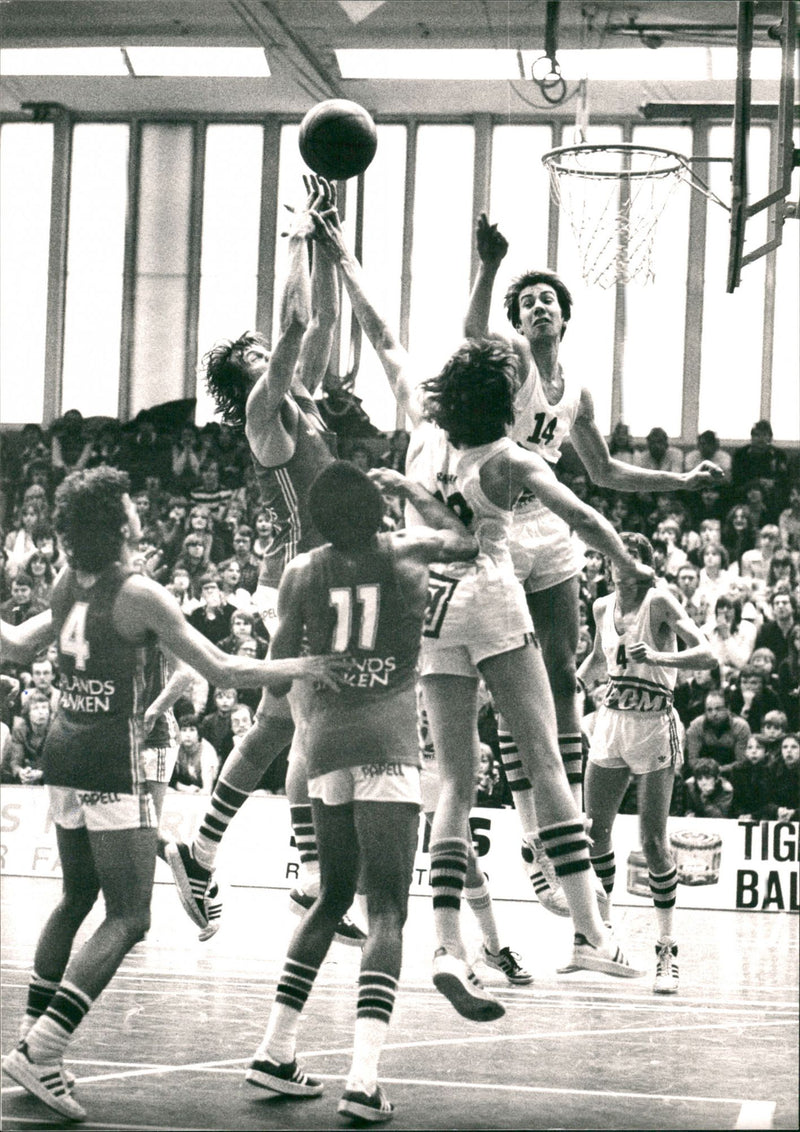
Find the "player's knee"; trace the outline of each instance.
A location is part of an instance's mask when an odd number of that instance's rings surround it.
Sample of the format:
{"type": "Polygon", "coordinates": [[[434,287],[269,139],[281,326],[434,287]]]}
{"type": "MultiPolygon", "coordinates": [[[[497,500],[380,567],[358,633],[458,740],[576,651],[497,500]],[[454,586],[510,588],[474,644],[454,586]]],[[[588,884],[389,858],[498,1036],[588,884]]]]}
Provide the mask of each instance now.
{"type": "Polygon", "coordinates": [[[355,896],[355,884],[329,884],[322,886],[317,903],[319,913],[337,922],[348,912],[355,896]]]}
{"type": "Polygon", "coordinates": [[[563,697],[574,696],[577,692],[577,674],[574,655],[559,650],[552,659],[548,667],[548,675],[552,690],[555,697],[563,697]]]}
{"type": "Polygon", "coordinates": [[[99,886],[93,885],[76,888],[71,888],[65,892],[60,903],[60,911],[70,922],[79,925],[88,915],[93,908],[99,894],[99,886]]]}
{"type": "Polygon", "coordinates": [[[671,856],[666,834],[647,831],[643,829],[641,835],[642,850],[649,864],[660,866],[666,864],[668,868],[671,856]]]}

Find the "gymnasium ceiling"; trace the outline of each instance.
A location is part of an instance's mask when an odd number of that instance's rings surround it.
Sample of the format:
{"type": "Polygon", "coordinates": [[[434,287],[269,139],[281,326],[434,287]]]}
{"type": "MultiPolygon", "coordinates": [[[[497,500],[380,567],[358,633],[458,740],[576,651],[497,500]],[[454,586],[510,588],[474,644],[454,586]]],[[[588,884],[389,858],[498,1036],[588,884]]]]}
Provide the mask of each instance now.
{"type": "MultiPolygon", "coordinates": [[[[544,55],[547,0],[102,0],[8,0],[0,5],[1,47],[181,45],[264,47],[271,72],[270,78],[116,78],[0,76],[0,112],[18,116],[23,103],[55,102],[78,114],[102,116],[135,113],[254,115],[277,112],[296,117],[322,98],[336,96],[354,98],[380,117],[411,114],[468,115],[487,112],[510,118],[538,113],[574,115],[573,99],[558,107],[549,106],[528,76],[509,81],[342,79],[334,52],[335,48],[503,48],[544,55]]],[[[557,48],[650,48],[659,54],[677,47],[714,47],[735,45],[736,0],[639,0],[561,1],[558,13],[557,48]]],[[[589,83],[592,113],[631,114],[644,102],[732,102],[733,80],[708,78],[693,81],[671,78],[622,81],[613,78],[589,83]]],[[[780,4],[763,0],[756,7],[755,46],[768,46],[767,29],[779,19],[780,4]]],[[[775,101],[772,83],[754,81],[753,101],[775,101]]]]}

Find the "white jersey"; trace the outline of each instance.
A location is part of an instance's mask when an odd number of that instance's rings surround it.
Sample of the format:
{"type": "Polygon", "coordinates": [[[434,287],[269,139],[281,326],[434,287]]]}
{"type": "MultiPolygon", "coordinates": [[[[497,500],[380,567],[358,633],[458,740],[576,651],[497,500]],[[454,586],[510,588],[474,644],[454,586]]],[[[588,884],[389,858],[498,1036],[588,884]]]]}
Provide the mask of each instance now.
{"type": "Polygon", "coordinates": [[[485,464],[498,454],[515,448],[515,442],[509,437],[503,437],[490,443],[461,451],[457,463],[457,487],[471,513],[470,529],[478,541],[480,552],[488,556],[499,566],[513,571],[509,541],[513,512],[500,507],[489,500],[481,486],[480,473],[485,464]]]}
{"type": "Polygon", "coordinates": [[[676,652],[677,640],[674,631],[670,631],[666,644],[656,642],[651,623],[651,605],[658,592],[656,588],[650,588],[635,613],[624,615],[625,631],[619,634],[615,624],[616,594],[612,593],[598,602],[595,608],[595,616],[609,677],[609,685],[602,705],[615,711],[650,712],[664,712],[671,709],[677,674],[676,668],[652,664],[635,662],[628,654],[627,646],[642,640],[656,651],[676,652]]]}
{"type": "Polygon", "coordinates": [[[527,449],[536,452],[552,464],[556,464],[561,456],[561,445],[570,434],[578,412],[582,389],[580,385],[572,382],[562,373],[564,388],[561,399],[555,404],[550,404],[546,396],[538,370],[532,361],[529,376],[515,397],[515,420],[511,430],[511,438],[527,449]]]}

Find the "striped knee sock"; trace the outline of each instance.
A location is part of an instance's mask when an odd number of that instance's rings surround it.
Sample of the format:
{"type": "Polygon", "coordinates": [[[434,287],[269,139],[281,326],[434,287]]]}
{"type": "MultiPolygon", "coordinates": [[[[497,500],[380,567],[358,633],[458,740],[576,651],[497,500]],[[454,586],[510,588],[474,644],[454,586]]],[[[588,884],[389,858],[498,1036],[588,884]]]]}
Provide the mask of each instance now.
{"type": "Polygon", "coordinates": [[[19,1036],[22,1040],[34,1024],[48,1008],[59,986],[58,982],[45,979],[33,971],[30,980],[28,988],[26,1010],[20,1025],[19,1036]]]}
{"type": "Polygon", "coordinates": [[[559,735],[558,740],[559,749],[572,793],[580,805],[581,799],[583,776],[583,750],[581,733],[559,735]]]}
{"type": "Polygon", "coordinates": [[[373,1093],[377,1084],[378,1062],[385,1042],[397,992],[397,979],[382,972],[362,971],[360,975],[352,1062],[346,1085],[347,1090],[362,1091],[369,1095],[373,1093]]]}
{"type": "Polygon", "coordinates": [[[590,870],[589,847],[584,825],[581,820],[560,822],[547,827],[540,827],[538,834],[562,884],[571,876],[590,870]]]}
{"type": "Polygon", "coordinates": [[[590,859],[595,872],[601,883],[606,894],[610,896],[614,888],[616,868],[614,851],[610,850],[609,852],[596,856],[591,856],[590,859]]]}
{"type": "Polygon", "coordinates": [[[434,923],[438,942],[458,957],[463,958],[463,946],[460,929],[460,908],[467,868],[468,848],[466,839],[452,838],[431,843],[430,849],[434,923]]]}
{"type": "Polygon", "coordinates": [[[211,871],[214,867],[216,854],[222,839],[229,825],[251,794],[232,786],[221,776],[212,793],[209,807],[202,820],[194,839],[191,852],[199,864],[211,871]]]}
{"type": "Polygon", "coordinates": [[[514,806],[518,813],[524,831],[534,831],[537,826],[532,784],[520,758],[516,742],[510,732],[506,729],[501,718],[498,728],[498,742],[503,769],[512,795],[514,806]]]}
{"type": "Polygon", "coordinates": [[[295,1055],[296,1039],[301,1014],[311,991],[319,969],[287,957],[277,988],[276,995],[264,1037],[256,1055],[256,1059],[268,1057],[279,1063],[291,1062],[295,1055]]]}
{"type": "Polygon", "coordinates": [[[655,874],[649,870],[649,882],[653,899],[661,939],[672,938],[673,913],[676,902],[678,879],[676,866],[674,864],[665,874],[655,874]]]}
{"type": "Polygon", "coordinates": [[[33,1062],[44,1063],[53,1063],[61,1060],[67,1045],[75,1030],[91,1007],[93,1000],[75,985],[63,981],[53,995],[48,1007],[31,1028],[25,1038],[30,1058],[33,1062]]]}

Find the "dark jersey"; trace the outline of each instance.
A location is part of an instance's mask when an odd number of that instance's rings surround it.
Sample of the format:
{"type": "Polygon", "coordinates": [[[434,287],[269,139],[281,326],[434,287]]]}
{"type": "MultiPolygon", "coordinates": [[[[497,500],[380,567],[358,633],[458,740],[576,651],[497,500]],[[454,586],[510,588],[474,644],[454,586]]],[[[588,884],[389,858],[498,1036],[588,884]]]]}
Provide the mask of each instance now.
{"type": "Polygon", "coordinates": [[[336,435],[326,429],[313,398],[293,392],[287,394],[280,411],[284,425],[288,428],[289,398],[299,410],[294,454],[283,464],[265,468],[253,455],[253,460],[262,504],[274,511],[274,538],[262,561],[259,584],[278,588],[285,566],[297,555],[320,545],[324,541],[312,525],[307,505],[310,486],[319,473],[334,459],[336,448],[336,435]]]}
{"type": "Polygon", "coordinates": [[[326,544],[310,552],[303,573],[300,596],[308,652],[312,654],[346,654],[351,664],[344,677],[345,685],[338,693],[302,684],[297,693],[302,700],[296,718],[300,719],[309,777],[362,762],[382,759],[418,765],[415,723],[414,681],[427,595],[426,587],[407,582],[397,566],[390,535],[379,535],[374,549],[350,558],[326,544]],[[399,716],[408,721],[401,729],[399,716]]]}
{"type": "Polygon", "coordinates": [[[112,614],[115,601],[130,572],[115,564],[102,572],[91,587],[81,587],[72,568],[65,571],[55,586],[52,601],[53,618],[59,654],[59,703],[44,749],[45,783],[113,793],[140,793],[144,783],[144,771],[140,756],[140,733],[144,679],[144,646],[154,644],[154,638],[137,645],[123,638],[114,627],[112,614]]]}

